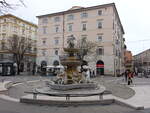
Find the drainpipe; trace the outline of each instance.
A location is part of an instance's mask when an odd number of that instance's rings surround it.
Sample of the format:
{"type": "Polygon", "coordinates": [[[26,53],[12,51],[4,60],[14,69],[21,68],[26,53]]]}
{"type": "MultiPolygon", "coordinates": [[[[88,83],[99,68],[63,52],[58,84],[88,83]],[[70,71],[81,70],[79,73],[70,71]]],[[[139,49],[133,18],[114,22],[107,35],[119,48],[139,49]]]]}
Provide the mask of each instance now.
{"type": "Polygon", "coordinates": [[[65,17],[63,12],[63,49],[64,47],[64,38],[65,26],[65,17]]]}

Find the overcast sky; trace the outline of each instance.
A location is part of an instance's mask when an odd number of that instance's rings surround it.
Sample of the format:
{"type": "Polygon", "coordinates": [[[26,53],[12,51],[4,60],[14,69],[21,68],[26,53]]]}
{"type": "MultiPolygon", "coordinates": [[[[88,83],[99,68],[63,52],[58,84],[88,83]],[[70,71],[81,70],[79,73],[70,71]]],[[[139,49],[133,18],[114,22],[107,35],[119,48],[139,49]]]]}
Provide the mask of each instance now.
{"type": "MultiPolygon", "coordinates": [[[[36,16],[40,15],[53,13],[67,10],[73,6],[81,6],[86,7],[115,2],[121,21],[125,31],[125,33],[124,37],[126,40],[127,49],[131,51],[134,55],[143,51],[150,48],[150,12],[149,14],[150,8],[150,0],[24,0],[24,2],[26,5],[26,7],[21,7],[17,8],[17,10],[9,12],[24,19],[28,21],[30,21],[37,24],[37,20],[36,16]]],[[[13,1],[14,3],[14,0],[8,0],[12,2],[13,1]]]]}

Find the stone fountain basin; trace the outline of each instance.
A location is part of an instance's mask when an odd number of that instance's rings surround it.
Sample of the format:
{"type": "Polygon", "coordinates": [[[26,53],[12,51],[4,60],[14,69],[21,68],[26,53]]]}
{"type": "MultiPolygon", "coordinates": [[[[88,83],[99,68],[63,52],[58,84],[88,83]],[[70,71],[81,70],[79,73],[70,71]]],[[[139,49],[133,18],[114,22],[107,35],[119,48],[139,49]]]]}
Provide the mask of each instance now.
{"type": "Polygon", "coordinates": [[[98,85],[95,83],[85,83],[71,84],[65,84],[67,85],[59,84],[55,84],[52,80],[51,82],[47,82],[47,86],[51,88],[51,89],[58,90],[62,90],[62,91],[76,89],[96,89],[98,85]]]}
{"type": "Polygon", "coordinates": [[[69,52],[74,52],[74,53],[79,51],[79,49],[75,48],[64,48],[64,51],[69,52]]]}
{"type": "Polygon", "coordinates": [[[65,66],[78,66],[82,63],[79,61],[75,61],[67,60],[65,61],[61,61],[61,64],[65,66]]]}
{"type": "Polygon", "coordinates": [[[100,85],[99,85],[95,88],[82,88],[78,89],[80,88],[76,89],[64,90],[55,90],[50,88],[52,87],[46,87],[36,88],[36,91],[40,93],[49,95],[58,96],[64,96],[68,94],[72,96],[78,96],[76,95],[85,96],[90,96],[99,94],[104,92],[106,89],[104,86],[100,85]]]}

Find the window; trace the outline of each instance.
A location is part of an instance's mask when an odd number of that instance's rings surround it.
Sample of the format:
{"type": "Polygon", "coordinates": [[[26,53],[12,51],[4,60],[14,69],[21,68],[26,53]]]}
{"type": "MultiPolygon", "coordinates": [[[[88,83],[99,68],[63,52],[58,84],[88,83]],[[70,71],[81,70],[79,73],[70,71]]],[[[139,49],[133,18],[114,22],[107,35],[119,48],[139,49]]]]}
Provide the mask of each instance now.
{"type": "Polygon", "coordinates": [[[74,19],[74,15],[71,14],[67,16],[67,20],[73,20],[74,19]]]}
{"type": "Polygon", "coordinates": [[[48,18],[43,18],[42,21],[42,23],[48,23],[48,18]]]}
{"type": "Polygon", "coordinates": [[[59,40],[57,39],[55,39],[55,45],[58,45],[59,44],[59,40]]]}
{"type": "Polygon", "coordinates": [[[119,44],[119,40],[117,38],[116,43],[117,46],[119,44]]]}
{"type": "Polygon", "coordinates": [[[58,50],[55,50],[55,55],[58,55],[58,50]]]}
{"type": "Polygon", "coordinates": [[[25,27],[25,24],[23,24],[23,27],[25,27]]]}
{"type": "Polygon", "coordinates": [[[60,21],[60,17],[55,17],[54,20],[55,22],[59,22],[60,21]]]}
{"type": "Polygon", "coordinates": [[[34,50],[35,53],[37,50],[37,48],[32,49],[34,50]]]}
{"type": "Polygon", "coordinates": [[[4,32],[2,35],[2,40],[5,40],[6,38],[6,34],[4,32]]]}
{"type": "Polygon", "coordinates": [[[31,30],[31,26],[29,26],[29,30],[31,30]]]}
{"type": "Polygon", "coordinates": [[[104,54],[104,50],[103,47],[99,47],[99,49],[98,47],[96,51],[97,55],[103,55],[104,54]]]}
{"type": "Polygon", "coordinates": [[[81,48],[84,50],[82,51],[84,55],[87,55],[87,45],[88,47],[87,43],[88,45],[87,40],[87,35],[82,35],[81,38],[81,48]]]}
{"type": "Polygon", "coordinates": [[[0,59],[4,59],[4,54],[0,54],[0,59]]]}
{"type": "Polygon", "coordinates": [[[72,31],[72,25],[74,24],[68,24],[68,31],[72,31]]]}
{"type": "Polygon", "coordinates": [[[7,30],[6,29],[6,25],[3,25],[3,31],[7,30]]]}
{"type": "Polygon", "coordinates": [[[102,35],[98,35],[97,37],[97,41],[100,42],[102,42],[102,35]]]}
{"type": "Polygon", "coordinates": [[[102,10],[98,10],[98,15],[101,16],[102,14],[102,10]]]}
{"type": "Polygon", "coordinates": [[[30,47],[32,46],[28,47],[28,52],[32,52],[32,47],[30,47]]]}
{"type": "Polygon", "coordinates": [[[14,32],[17,32],[17,26],[14,26],[14,32]]]}
{"type": "Polygon", "coordinates": [[[4,22],[6,22],[6,19],[4,19],[4,22]]]}
{"type": "Polygon", "coordinates": [[[82,31],[86,31],[86,23],[83,23],[82,26],[82,31]]]}
{"type": "Polygon", "coordinates": [[[5,48],[5,43],[3,43],[5,42],[1,43],[1,49],[4,50],[5,48]]]}
{"type": "Polygon", "coordinates": [[[46,54],[46,50],[42,50],[42,55],[45,56],[46,54]]]}
{"type": "Polygon", "coordinates": [[[42,42],[44,46],[46,44],[46,40],[44,40],[42,42]]]}
{"type": "Polygon", "coordinates": [[[43,34],[47,34],[47,27],[45,25],[43,28],[43,34]]]}
{"type": "Polygon", "coordinates": [[[59,32],[59,26],[55,26],[55,31],[56,33],[59,32]]]}
{"type": "Polygon", "coordinates": [[[116,56],[118,56],[118,50],[116,50],[116,56]]]}
{"type": "Polygon", "coordinates": [[[22,31],[22,35],[25,35],[25,29],[23,27],[22,31]]]}
{"type": "Polygon", "coordinates": [[[18,20],[14,19],[14,23],[17,23],[17,21],[18,20]]]}
{"type": "Polygon", "coordinates": [[[82,13],[81,14],[81,18],[87,18],[88,17],[88,13],[84,13],[86,12],[82,13]]]}
{"type": "Polygon", "coordinates": [[[97,24],[97,28],[100,29],[102,28],[102,21],[99,21],[98,19],[97,24]]]}

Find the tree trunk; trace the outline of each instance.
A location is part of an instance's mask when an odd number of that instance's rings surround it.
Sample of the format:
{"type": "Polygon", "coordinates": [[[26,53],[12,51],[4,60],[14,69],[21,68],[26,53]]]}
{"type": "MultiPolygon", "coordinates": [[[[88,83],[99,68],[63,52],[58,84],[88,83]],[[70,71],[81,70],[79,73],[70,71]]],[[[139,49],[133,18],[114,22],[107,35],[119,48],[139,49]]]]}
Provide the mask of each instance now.
{"type": "Polygon", "coordinates": [[[17,64],[17,75],[20,75],[20,64],[17,64]]]}

